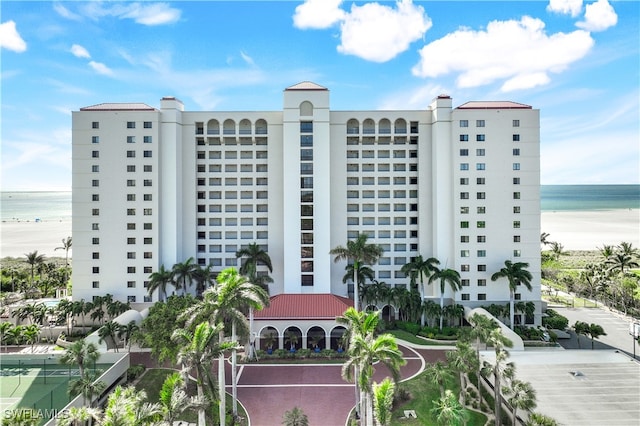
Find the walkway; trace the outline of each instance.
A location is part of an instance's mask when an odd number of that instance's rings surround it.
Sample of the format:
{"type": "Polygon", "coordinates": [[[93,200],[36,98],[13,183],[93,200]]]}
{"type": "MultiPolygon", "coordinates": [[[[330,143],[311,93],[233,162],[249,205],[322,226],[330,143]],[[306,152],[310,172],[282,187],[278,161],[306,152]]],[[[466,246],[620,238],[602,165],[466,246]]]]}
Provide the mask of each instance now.
{"type": "MultiPolygon", "coordinates": [[[[284,412],[290,410],[296,406],[302,409],[308,417],[310,425],[333,426],[343,426],[355,402],[355,385],[345,382],[341,377],[341,364],[328,365],[324,364],[246,364],[240,367],[238,398],[245,407],[250,417],[251,426],[272,426],[281,424],[284,412]]],[[[438,359],[444,359],[444,350],[440,348],[411,348],[407,345],[399,347],[408,363],[401,368],[401,379],[408,379],[421,372],[424,368],[426,362],[432,362],[438,359]]],[[[377,383],[389,374],[385,366],[378,365],[373,379],[377,383]]],[[[226,391],[231,392],[231,387],[228,383],[226,391]]],[[[230,383],[229,369],[226,382],[230,383]]]]}

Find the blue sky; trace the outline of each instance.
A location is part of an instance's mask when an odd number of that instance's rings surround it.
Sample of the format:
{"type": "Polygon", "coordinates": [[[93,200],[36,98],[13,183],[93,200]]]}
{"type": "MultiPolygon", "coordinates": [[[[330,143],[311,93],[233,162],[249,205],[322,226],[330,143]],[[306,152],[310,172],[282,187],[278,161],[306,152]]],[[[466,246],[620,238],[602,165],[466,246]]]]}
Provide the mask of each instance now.
{"type": "Polygon", "coordinates": [[[335,0],[292,1],[54,2],[2,1],[0,24],[1,84],[1,190],[68,190],[71,186],[71,111],[101,102],[142,102],[157,107],[162,96],[177,96],[188,110],[281,110],[283,88],[308,79],[331,89],[332,109],[424,109],[437,94],[450,94],[456,106],[470,100],[513,100],[541,109],[542,184],[640,183],[640,29],[640,3],[636,1],[583,0],[519,1],[415,1],[351,2],[335,0]]]}

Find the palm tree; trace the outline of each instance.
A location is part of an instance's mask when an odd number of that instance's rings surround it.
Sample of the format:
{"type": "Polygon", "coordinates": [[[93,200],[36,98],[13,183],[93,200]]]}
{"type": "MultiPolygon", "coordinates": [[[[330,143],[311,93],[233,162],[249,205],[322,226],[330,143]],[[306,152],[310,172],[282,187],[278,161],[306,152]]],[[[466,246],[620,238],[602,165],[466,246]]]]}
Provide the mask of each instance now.
{"type": "Polygon", "coordinates": [[[488,343],[494,348],[495,356],[495,364],[491,365],[485,362],[485,369],[491,372],[494,376],[494,399],[495,403],[494,408],[495,422],[495,426],[501,426],[501,417],[500,413],[502,405],[501,382],[503,375],[507,376],[511,376],[515,368],[513,363],[505,363],[510,355],[506,348],[512,347],[512,342],[504,336],[499,328],[492,330],[489,336],[488,343]]]}
{"type": "Polygon", "coordinates": [[[392,417],[392,411],[396,384],[388,378],[385,378],[380,384],[376,383],[373,384],[373,402],[374,416],[379,426],[387,426],[390,424],[392,417]]]}
{"type": "Polygon", "coordinates": [[[591,348],[593,351],[594,347],[594,339],[596,339],[600,337],[601,336],[605,336],[607,335],[602,326],[601,326],[597,324],[591,323],[586,331],[586,334],[590,337],[591,341],[591,348]]]}
{"type": "Polygon", "coordinates": [[[558,260],[562,255],[566,255],[567,253],[568,252],[564,251],[564,247],[561,243],[557,242],[551,242],[551,252],[555,260],[558,260]]]}
{"type": "Polygon", "coordinates": [[[2,425],[21,426],[35,426],[39,424],[40,420],[36,415],[34,417],[32,408],[19,407],[15,409],[7,410],[3,415],[2,421],[3,419],[2,425]]]}
{"type": "Polygon", "coordinates": [[[602,257],[606,260],[610,258],[615,252],[614,247],[611,245],[603,245],[603,247],[599,248],[598,249],[602,257]]]}
{"type": "MultiPolygon", "coordinates": [[[[231,324],[232,341],[236,342],[236,335],[246,336],[250,335],[249,324],[244,312],[251,309],[259,310],[268,305],[269,301],[268,294],[260,287],[248,281],[246,277],[239,274],[235,268],[231,267],[225,269],[218,274],[217,285],[203,292],[203,299],[197,303],[183,314],[190,322],[207,320],[212,324],[231,324]]],[[[224,426],[225,389],[224,353],[220,353],[219,365],[220,407],[221,425],[224,426]]],[[[234,414],[237,414],[237,384],[235,378],[236,353],[235,348],[232,352],[232,387],[234,414]]],[[[218,341],[223,342],[225,335],[225,328],[220,328],[218,341]]]]}
{"type": "Polygon", "coordinates": [[[621,274],[625,274],[625,269],[638,268],[640,265],[635,261],[631,255],[626,254],[622,252],[618,252],[609,257],[605,262],[606,265],[609,265],[609,270],[614,272],[618,269],[621,274]]]}
{"type": "Polygon", "coordinates": [[[172,283],[173,279],[173,271],[165,269],[164,265],[161,265],[158,271],[151,273],[149,277],[148,292],[150,296],[157,290],[159,295],[159,301],[166,301],[166,288],[168,284],[172,283]]]}
{"type": "Polygon", "coordinates": [[[508,280],[510,295],[510,326],[512,330],[514,326],[514,304],[515,294],[518,285],[523,284],[530,291],[532,288],[531,281],[533,277],[531,273],[525,268],[529,268],[529,264],[524,262],[519,262],[513,263],[509,260],[505,260],[505,266],[491,276],[491,281],[496,281],[501,278],[505,278],[508,280]]]}
{"type": "Polygon", "coordinates": [[[93,406],[93,397],[100,395],[106,387],[106,383],[98,380],[100,373],[89,373],[75,380],[69,381],[68,395],[73,398],[81,394],[83,398],[83,406],[93,406]]]}
{"type": "Polygon", "coordinates": [[[189,287],[194,278],[197,267],[198,266],[193,263],[195,258],[191,257],[184,262],[173,265],[172,269],[172,273],[173,277],[172,282],[177,290],[182,290],[182,295],[186,294],[188,285],[189,287]]]}
{"type": "Polygon", "coordinates": [[[151,404],[146,401],[146,392],[142,390],[138,391],[133,387],[127,387],[117,386],[111,394],[108,399],[103,418],[100,423],[101,426],[139,426],[156,424],[157,420],[161,417],[161,409],[159,404],[151,404]]]}
{"type": "Polygon", "coordinates": [[[0,323],[0,344],[5,345],[4,350],[6,353],[6,348],[7,340],[5,336],[6,336],[8,331],[13,327],[12,323],[8,321],[4,321],[0,323]]]}
{"type": "Polygon", "coordinates": [[[517,410],[522,409],[530,412],[537,406],[536,399],[536,392],[530,383],[515,379],[511,382],[510,386],[505,389],[506,394],[511,396],[508,401],[512,408],[512,424],[515,426],[517,417],[517,410]]]}
{"type": "MultiPolygon", "coordinates": [[[[410,277],[410,283],[413,290],[416,285],[416,281],[419,281],[420,289],[421,303],[423,303],[425,297],[424,278],[429,278],[429,276],[437,270],[436,264],[437,265],[441,264],[437,259],[432,257],[425,260],[421,255],[419,255],[406,264],[401,268],[401,272],[410,277]]],[[[423,311],[421,318],[421,326],[425,326],[425,316],[423,311]]],[[[431,284],[431,281],[427,282],[431,284]]]]}
{"type": "Polygon", "coordinates": [[[450,369],[459,373],[459,377],[461,389],[462,403],[465,406],[467,384],[466,383],[466,378],[469,373],[477,371],[479,368],[479,361],[476,357],[475,351],[473,349],[468,343],[462,341],[458,341],[456,345],[456,350],[446,352],[447,361],[450,369]]]}
{"type": "Polygon", "coordinates": [[[540,413],[531,413],[526,423],[526,426],[559,426],[559,423],[557,421],[550,417],[540,413]]]}
{"type": "MultiPolygon", "coordinates": [[[[270,257],[266,251],[261,248],[256,242],[250,244],[236,252],[236,258],[247,258],[241,265],[239,269],[239,273],[248,277],[250,281],[254,282],[256,285],[255,279],[258,275],[258,268],[261,264],[266,267],[271,274],[273,271],[272,262],[270,257]]],[[[268,286],[266,288],[262,287],[268,292],[268,286]]]]}
{"type": "Polygon", "coordinates": [[[435,281],[440,280],[440,308],[441,310],[439,327],[441,331],[443,327],[444,299],[445,286],[448,282],[454,293],[462,288],[460,278],[460,274],[455,270],[446,268],[442,270],[436,267],[433,267],[434,270],[432,274],[429,279],[429,283],[435,281]]]}
{"type": "Polygon", "coordinates": [[[54,251],[61,250],[65,250],[65,265],[67,266],[69,265],[68,258],[69,250],[71,249],[72,245],[72,238],[73,237],[69,236],[65,239],[62,239],[62,246],[61,246],[54,248],[54,251]]]}
{"type": "Polygon", "coordinates": [[[83,338],[71,344],[66,350],[64,355],[59,359],[60,363],[72,365],[77,364],[82,378],[85,374],[85,365],[93,363],[101,356],[95,344],[91,343],[87,343],[83,338]]]}
{"type": "Polygon", "coordinates": [[[107,345],[108,349],[111,342],[115,351],[118,352],[118,343],[116,337],[120,332],[121,328],[120,324],[114,321],[109,321],[102,326],[98,331],[99,338],[101,343],[104,341],[107,345]]]}
{"type": "Polygon", "coordinates": [[[25,327],[21,325],[17,325],[8,329],[5,333],[6,344],[7,343],[11,342],[11,344],[17,345],[21,344],[23,337],[24,329],[25,327]]]}
{"type": "Polygon", "coordinates": [[[25,262],[31,266],[31,285],[33,285],[34,279],[34,274],[35,268],[44,263],[45,259],[45,255],[39,254],[37,250],[30,253],[25,254],[26,258],[25,262]]]}
{"type": "Polygon", "coordinates": [[[140,330],[140,328],[133,319],[132,321],[125,325],[120,325],[118,332],[118,338],[124,337],[124,343],[129,353],[131,350],[131,346],[134,335],[140,330]]]}
{"type": "Polygon", "coordinates": [[[357,282],[358,292],[359,290],[360,299],[364,299],[364,292],[366,291],[364,288],[367,280],[372,281],[375,277],[375,272],[368,265],[359,264],[357,270],[354,269],[354,264],[347,264],[345,267],[345,274],[343,277],[342,282],[345,284],[353,280],[354,277],[357,277],[357,281],[354,284],[354,289],[357,282]]]}
{"type": "Polygon", "coordinates": [[[628,242],[621,242],[617,247],[618,251],[623,254],[634,257],[638,257],[639,253],[638,249],[633,247],[632,243],[628,242]]]}
{"type": "Polygon", "coordinates": [[[166,425],[173,425],[177,418],[177,416],[189,408],[203,406],[204,402],[196,397],[189,397],[184,389],[185,385],[184,380],[180,374],[176,372],[166,377],[159,394],[159,401],[163,415],[163,420],[166,425]]]}
{"type": "MultiPolygon", "coordinates": [[[[499,327],[498,323],[493,319],[487,316],[476,313],[469,318],[469,321],[473,327],[469,336],[476,339],[476,355],[477,377],[477,388],[481,390],[480,357],[480,343],[482,342],[486,343],[489,339],[491,332],[499,327]]],[[[482,393],[479,391],[480,407],[482,404],[482,393]]]]}
{"type": "MultiPolygon", "coordinates": [[[[211,376],[210,364],[215,357],[223,354],[225,349],[236,346],[234,343],[222,343],[216,341],[216,337],[223,327],[222,323],[212,327],[208,322],[201,322],[195,328],[193,334],[183,329],[179,329],[174,332],[173,338],[184,345],[178,354],[178,361],[183,367],[183,374],[186,375],[191,371],[195,371],[195,376],[197,388],[197,394],[199,399],[213,401],[215,398],[216,383],[211,376]]],[[[206,422],[204,405],[198,409],[198,426],[205,426],[206,422]]],[[[224,369],[224,365],[222,364],[217,368],[224,369]]],[[[221,387],[224,393],[224,382],[221,387]]],[[[224,414],[224,408],[221,408],[222,414],[224,414]]]]}
{"type": "Polygon", "coordinates": [[[203,268],[198,266],[194,271],[193,278],[196,284],[196,296],[201,297],[202,293],[214,283],[213,273],[211,269],[211,265],[207,265],[207,266],[203,268]]]}
{"type": "Polygon", "coordinates": [[[442,397],[435,401],[435,406],[431,409],[431,413],[435,416],[438,425],[457,426],[465,424],[469,417],[469,412],[460,403],[452,391],[447,389],[442,397]]]}
{"type": "Polygon", "coordinates": [[[70,407],[65,416],[60,416],[55,424],[58,426],[85,426],[89,421],[94,420],[99,420],[101,416],[101,411],[100,409],[83,406],[84,407],[70,407]]]}
{"type": "Polygon", "coordinates": [[[40,326],[36,324],[32,324],[25,327],[24,330],[23,335],[27,344],[31,345],[31,352],[34,353],[34,346],[40,336],[41,330],[40,326]]]}
{"type": "Polygon", "coordinates": [[[438,387],[440,391],[441,397],[445,397],[445,391],[447,384],[453,380],[453,375],[451,370],[444,362],[440,361],[436,361],[435,363],[429,364],[429,366],[425,368],[425,373],[424,378],[430,383],[438,387]]]}
{"type": "Polygon", "coordinates": [[[551,243],[548,239],[550,235],[549,233],[543,232],[540,236],[540,241],[542,245],[548,245],[551,243]]]}
{"type": "Polygon", "coordinates": [[[285,412],[283,416],[282,424],[285,426],[309,426],[309,421],[307,415],[303,411],[303,410],[298,407],[294,407],[293,409],[285,412]]]}
{"type": "Polygon", "coordinates": [[[359,310],[358,278],[355,273],[359,268],[361,264],[366,264],[371,265],[377,262],[384,252],[381,246],[367,243],[368,235],[360,233],[355,240],[351,240],[347,242],[346,247],[340,246],[336,247],[330,251],[330,254],[335,256],[334,261],[337,262],[345,260],[353,264],[354,275],[353,279],[354,287],[354,306],[356,310],[359,310]]]}

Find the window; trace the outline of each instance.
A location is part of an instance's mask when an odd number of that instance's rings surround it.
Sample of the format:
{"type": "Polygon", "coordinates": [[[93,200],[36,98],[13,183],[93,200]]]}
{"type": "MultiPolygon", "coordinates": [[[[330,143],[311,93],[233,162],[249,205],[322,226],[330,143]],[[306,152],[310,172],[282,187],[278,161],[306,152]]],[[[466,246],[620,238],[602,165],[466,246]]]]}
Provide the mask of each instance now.
{"type": "Polygon", "coordinates": [[[143,243],[146,244],[152,244],[152,238],[150,237],[146,237],[145,239],[144,237],[143,243]]]}
{"type": "Polygon", "coordinates": [[[99,136],[92,136],[92,143],[96,144],[99,143],[99,136]]]}
{"type": "Polygon", "coordinates": [[[519,206],[514,206],[513,209],[513,213],[515,214],[519,214],[521,211],[521,207],[519,206]]]}
{"type": "Polygon", "coordinates": [[[92,237],[92,244],[95,245],[99,245],[99,239],[98,237],[94,237],[93,239],[92,237]]]}
{"type": "Polygon", "coordinates": [[[313,135],[301,135],[300,138],[300,146],[305,147],[309,147],[313,146],[313,135]]]}
{"type": "Polygon", "coordinates": [[[152,180],[148,179],[146,179],[143,181],[143,185],[147,187],[153,186],[152,185],[152,180]]]}
{"type": "Polygon", "coordinates": [[[469,241],[469,236],[462,236],[460,237],[461,243],[468,243],[469,241]]]}
{"type": "Polygon", "coordinates": [[[519,185],[520,183],[520,178],[518,177],[514,177],[513,180],[513,184],[515,185],[519,185]]]}
{"type": "Polygon", "coordinates": [[[478,301],[485,301],[486,299],[486,294],[482,293],[481,293],[477,295],[478,299],[478,301]]]}
{"type": "Polygon", "coordinates": [[[512,126],[515,127],[519,127],[520,125],[520,120],[513,120],[512,122],[512,126]]]}
{"type": "Polygon", "coordinates": [[[92,158],[99,158],[99,151],[95,150],[93,151],[92,152],[92,158]]]}
{"type": "Polygon", "coordinates": [[[300,174],[304,175],[307,174],[313,174],[313,163],[300,163],[300,174]]]}
{"type": "Polygon", "coordinates": [[[135,122],[129,121],[128,121],[126,125],[126,126],[128,129],[132,129],[135,128],[135,122]]]}
{"type": "Polygon", "coordinates": [[[513,163],[513,170],[520,170],[520,163],[513,163]]]}
{"type": "Polygon", "coordinates": [[[126,168],[127,172],[135,172],[136,168],[135,165],[127,165],[126,168]]]}
{"type": "Polygon", "coordinates": [[[486,236],[484,235],[478,235],[477,238],[477,242],[480,243],[485,243],[486,241],[486,236]]]}
{"type": "Polygon", "coordinates": [[[485,163],[477,163],[476,166],[476,170],[485,170],[486,168],[486,167],[485,163]]]}
{"type": "Polygon", "coordinates": [[[135,136],[127,136],[127,143],[135,143],[135,136]]]}
{"type": "Polygon", "coordinates": [[[127,287],[130,288],[135,288],[136,286],[136,282],[134,281],[127,281],[127,287]]]}
{"type": "Polygon", "coordinates": [[[486,270],[486,265],[482,264],[478,264],[480,265],[477,265],[477,271],[480,272],[485,272],[486,270]]]}
{"type": "Polygon", "coordinates": [[[134,295],[130,295],[128,296],[127,297],[127,302],[132,303],[136,303],[136,296],[134,295]]]}
{"type": "Polygon", "coordinates": [[[477,192],[477,199],[485,199],[486,195],[486,193],[484,192],[477,192]]]}
{"type": "Polygon", "coordinates": [[[151,158],[152,156],[152,151],[150,150],[146,150],[143,152],[143,156],[146,158],[151,158]]]}
{"type": "Polygon", "coordinates": [[[300,124],[300,133],[313,133],[313,122],[311,121],[301,121],[300,124]]]}
{"type": "Polygon", "coordinates": [[[468,149],[460,149],[460,156],[468,156],[469,154],[468,149]]]}
{"type": "Polygon", "coordinates": [[[459,126],[462,127],[468,127],[468,120],[460,120],[459,122],[459,126]]]}
{"type": "Polygon", "coordinates": [[[486,257],[486,250],[477,250],[477,257],[486,257]]]}
{"type": "Polygon", "coordinates": [[[520,199],[520,192],[514,192],[513,195],[513,199],[520,199]]]}
{"type": "Polygon", "coordinates": [[[513,221],[513,228],[520,228],[520,221],[513,221]]]}
{"type": "Polygon", "coordinates": [[[468,250],[461,250],[460,252],[460,256],[463,257],[469,257],[470,253],[470,251],[468,250]]]}
{"type": "Polygon", "coordinates": [[[521,250],[513,250],[513,257],[520,257],[521,255],[521,250]]]}
{"type": "Polygon", "coordinates": [[[152,172],[152,165],[144,165],[143,167],[143,171],[146,172],[152,172]]]}
{"type": "Polygon", "coordinates": [[[469,301],[470,299],[470,295],[467,293],[462,293],[461,296],[461,300],[465,301],[469,301]]]}
{"type": "Polygon", "coordinates": [[[131,150],[128,150],[126,153],[127,158],[135,158],[135,151],[131,150]]]}
{"type": "Polygon", "coordinates": [[[485,127],[485,120],[476,120],[476,127],[485,127]]]}
{"type": "Polygon", "coordinates": [[[459,267],[461,268],[461,272],[469,272],[470,270],[470,266],[467,264],[463,264],[459,267]]]}
{"type": "Polygon", "coordinates": [[[127,214],[128,216],[132,216],[136,214],[136,209],[134,208],[131,208],[127,209],[127,214]]]}
{"type": "Polygon", "coordinates": [[[96,266],[95,266],[93,267],[92,268],[92,273],[96,274],[100,273],[100,268],[96,266]]]}
{"type": "Polygon", "coordinates": [[[512,140],[515,142],[521,141],[520,140],[520,135],[518,134],[513,134],[512,140]]]}
{"type": "Polygon", "coordinates": [[[467,178],[460,178],[460,185],[468,185],[469,183],[469,179],[467,178]]]}
{"type": "Polygon", "coordinates": [[[485,149],[476,149],[476,155],[479,156],[485,156],[485,149]]]}
{"type": "Polygon", "coordinates": [[[92,201],[99,201],[99,194],[92,194],[92,201]]]}
{"type": "Polygon", "coordinates": [[[146,230],[152,230],[152,223],[144,223],[143,225],[143,229],[146,230]]]}
{"type": "Polygon", "coordinates": [[[304,286],[313,286],[314,284],[314,276],[312,275],[301,275],[301,285],[304,286]]]}
{"type": "Polygon", "coordinates": [[[461,192],[460,195],[460,199],[468,199],[469,197],[469,193],[467,192],[461,192]]]}
{"type": "Polygon", "coordinates": [[[99,288],[99,281],[92,281],[92,288],[99,288]]]}
{"type": "Polygon", "coordinates": [[[100,259],[100,253],[98,252],[93,252],[92,255],[92,259],[100,259]]]}
{"type": "Polygon", "coordinates": [[[469,286],[470,284],[470,280],[468,279],[462,279],[461,281],[461,285],[464,286],[469,286]]]}
{"type": "Polygon", "coordinates": [[[485,178],[483,177],[478,177],[476,180],[476,184],[479,185],[484,185],[485,183],[485,178]]]}
{"type": "Polygon", "coordinates": [[[513,238],[513,242],[520,242],[521,240],[521,239],[520,235],[514,235],[513,238]]]}
{"type": "Polygon", "coordinates": [[[92,165],[91,170],[92,168],[92,172],[99,172],[99,165],[92,165]]]}
{"type": "Polygon", "coordinates": [[[152,143],[152,136],[143,136],[143,143],[152,143]]]}
{"type": "Polygon", "coordinates": [[[143,197],[144,201],[152,201],[152,194],[144,194],[143,197]]]}
{"type": "Polygon", "coordinates": [[[460,208],[460,213],[463,214],[468,214],[469,212],[469,207],[468,207],[465,206],[460,208]]]}
{"type": "Polygon", "coordinates": [[[136,228],[136,224],[134,223],[127,223],[127,230],[135,230],[136,228]]]}
{"type": "Polygon", "coordinates": [[[92,180],[92,186],[94,187],[98,187],[99,185],[99,180],[92,180]]]}
{"type": "Polygon", "coordinates": [[[480,142],[484,142],[485,140],[485,135],[483,134],[480,134],[476,135],[476,141],[480,142]]]}
{"type": "Polygon", "coordinates": [[[469,170],[469,164],[467,163],[461,163],[460,166],[460,170],[464,171],[469,170]]]}
{"type": "Polygon", "coordinates": [[[313,177],[303,177],[301,178],[300,179],[300,187],[303,189],[312,189],[313,187],[313,177]]]}
{"type": "Polygon", "coordinates": [[[99,129],[99,122],[95,121],[93,122],[92,123],[92,128],[95,129],[99,129]]]}
{"type": "Polygon", "coordinates": [[[127,201],[136,201],[136,194],[127,194],[127,198],[126,196],[127,201]]]}
{"type": "Polygon", "coordinates": [[[486,212],[486,207],[482,206],[478,206],[477,209],[477,214],[485,214],[486,212]]]}
{"type": "Polygon", "coordinates": [[[460,134],[459,139],[462,142],[467,142],[469,139],[469,135],[467,134],[460,134]]]}
{"type": "Polygon", "coordinates": [[[92,215],[95,216],[99,216],[99,209],[95,208],[97,209],[92,209],[92,215]]]}
{"type": "Polygon", "coordinates": [[[485,228],[486,226],[486,225],[485,221],[477,221],[477,228],[485,228]]]}
{"type": "Polygon", "coordinates": [[[152,209],[150,208],[145,208],[144,210],[143,208],[143,213],[145,216],[149,216],[152,215],[152,209]]]}
{"type": "Polygon", "coordinates": [[[520,149],[518,148],[514,148],[512,151],[514,156],[519,156],[520,154],[520,149]]]}
{"type": "Polygon", "coordinates": [[[148,121],[144,121],[146,122],[143,122],[143,127],[147,129],[153,128],[152,127],[152,122],[148,121]]]}
{"type": "MultiPolygon", "coordinates": [[[[152,259],[152,252],[144,252],[143,255],[144,259],[152,259]]],[[[146,269],[145,272],[147,272],[146,269]]]]}
{"type": "Polygon", "coordinates": [[[136,185],[136,181],[132,179],[128,180],[127,179],[126,185],[127,183],[127,187],[135,187],[136,185]]]}
{"type": "Polygon", "coordinates": [[[136,259],[136,253],[134,252],[127,252],[127,259],[136,259]]]}
{"type": "Polygon", "coordinates": [[[467,221],[463,221],[461,222],[460,223],[460,228],[466,229],[464,228],[469,228],[469,222],[467,221]]]}

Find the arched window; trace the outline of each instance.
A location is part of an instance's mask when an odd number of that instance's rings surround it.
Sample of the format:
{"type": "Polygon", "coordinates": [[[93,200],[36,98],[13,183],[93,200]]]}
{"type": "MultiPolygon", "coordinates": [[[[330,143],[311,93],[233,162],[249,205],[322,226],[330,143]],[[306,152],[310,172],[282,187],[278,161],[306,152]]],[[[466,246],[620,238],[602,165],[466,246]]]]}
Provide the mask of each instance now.
{"type": "Polygon", "coordinates": [[[366,119],[363,123],[363,133],[366,134],[374,134],[375,132],[375,122],[371,119],[366,119]]]}
{"type": "Polygon", "coordinates": [[[239,133],[242,134],[246,135],[247,134],[251,134],[251,123],[248,119],[244,119],[240,121],[239,126],[239,133]]]}
{"type": "Polygon", "coordinates": [[[310,101],[305,101],[300,104],[300,115],[303,116],[313,116],[313,105],[310,101]]]}
{"type": "Polygon", "coordinates": [[[405,120],[403,119],[397,119],[394,124],[394,132],[397,134],[406,134],[407,132],[407,124],[405,120]]]}
{"type": "Polygon", "coordinates": [[[347,134],[359,134],[360,130],[360,128],[359,121],[355,119],[349,119],[347,123],[347,134]]]}
{"type": "Polygon", "coordinates": [[[266,120],[262,119],[260,119],[256,121],[255,126],[255,133],[258,134],[267,134],[267,132],[268,128],[266,120]]]}
{"type": "Polygon", "coordinates": [[[391,132],[391,124],[389,120],[387,119],[383,119],[379,121],[378,126],[378,132],[381,134],[390,134],[391,132]]]}
{"type": "Polygon", "coordinates": [[[236,125],[234,121],[235,120],[228,119],[224,121],[223,128],[223,132],[225,135],[234,134],[236,133],[236,125]]]}
{"type": "Polygon", "coordinates": [[[213,119],[208,121],[207,126],[207,134],[210,135],[218,135],[220,132],[220,125],[218,121],[218,120],[213,119]]]}

